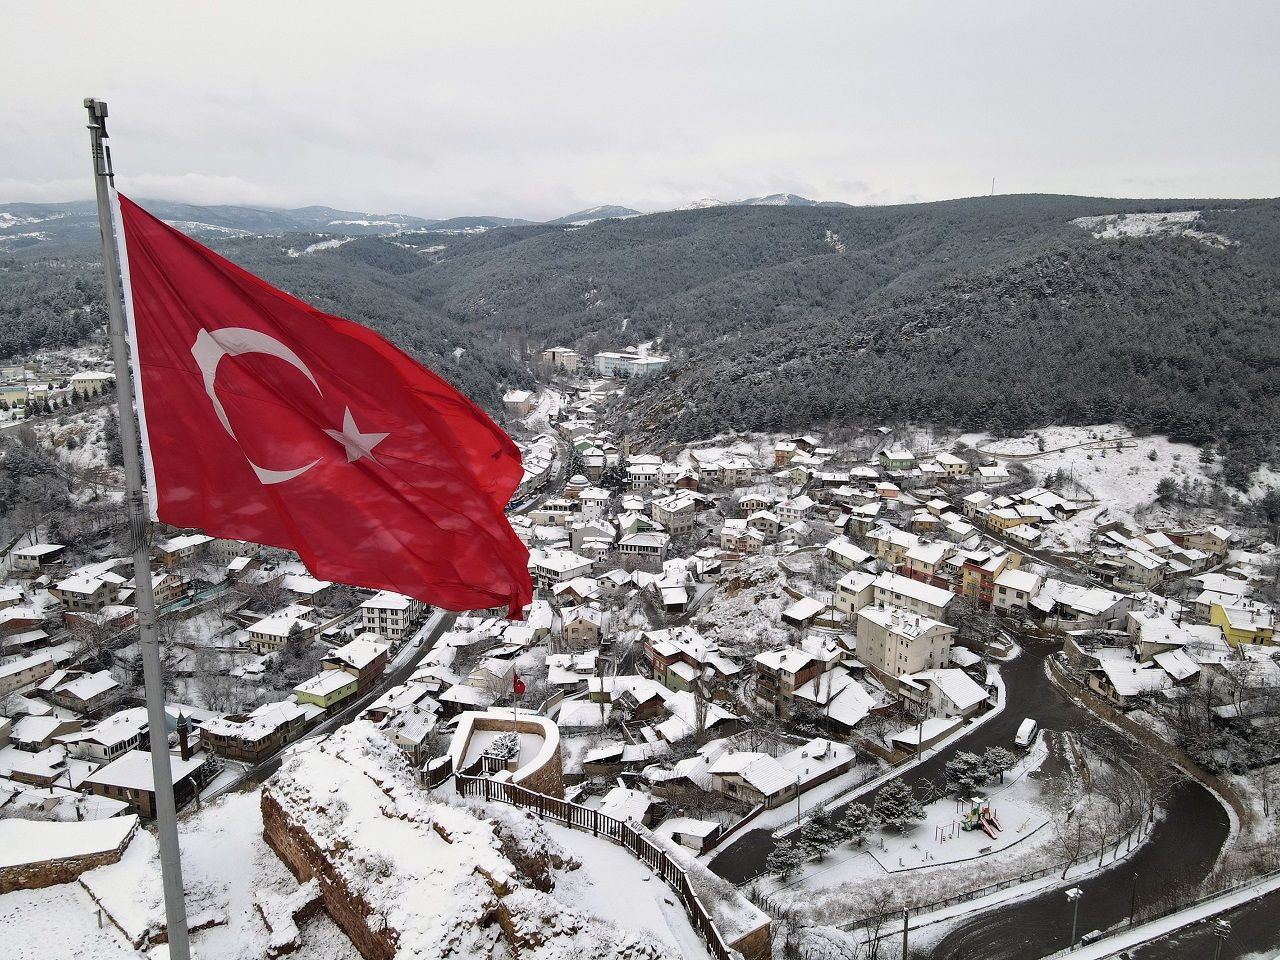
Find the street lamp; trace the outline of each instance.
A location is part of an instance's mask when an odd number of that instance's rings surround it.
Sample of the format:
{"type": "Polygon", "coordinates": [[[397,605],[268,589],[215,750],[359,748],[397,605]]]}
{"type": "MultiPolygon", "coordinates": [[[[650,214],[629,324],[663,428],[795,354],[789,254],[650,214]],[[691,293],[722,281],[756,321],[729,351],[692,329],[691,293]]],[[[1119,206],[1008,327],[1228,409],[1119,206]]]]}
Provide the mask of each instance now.
{"type": "Polygon", "coordinates": [[[1072,931],[1068,947],[1074,946],[1076,940],[1079,903],[1084,891],[1078,887],[1073,887],[1064,892],[1066,897],[1073,905],[1072,931]]]}
{"type": "Polygon", "coordinates": [[[1226,939],[1231,934],[1231,925],[1227,920],[1220,919],[1213,924],[1213,936],[1217,939],[1217,943],[1214,956],[1215,960],[1220,960],[1222,949],[1226,939]]]}

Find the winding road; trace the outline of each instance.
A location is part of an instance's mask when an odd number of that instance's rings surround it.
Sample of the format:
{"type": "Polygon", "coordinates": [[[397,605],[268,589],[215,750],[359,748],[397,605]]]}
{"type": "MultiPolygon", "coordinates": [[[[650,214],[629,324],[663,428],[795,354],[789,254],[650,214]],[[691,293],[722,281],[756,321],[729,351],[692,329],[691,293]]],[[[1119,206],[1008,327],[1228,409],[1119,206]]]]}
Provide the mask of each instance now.
{"type": "MultiPolygon", "coordinates": [[[[1229,833],[1228,814],[1210,792],[1192,780],[1182,779],[1165,804],[1165,814],[1138,850],[1114,867],[1071,883],[1084,889],[1079,915],[1079,932],[1106,927],[1128,918],[1136,876],[1138,904],[1177,879],[1199,880],[1208,873],[1229,833]]],[[[1043,729],[1086,732],[1098,743],[1121,746],[1122,736],[1053,684],[1046,675],[1045,660],[1057,647],[1044,641],[1025,640],[1022,654],[1001,668],[1007,692],[1005,710],[968,735],[920,763],[904,767],[901,779],[914,786],[925,780],[944,781],[946,762],[961,750],[979,752],[989,746],[1009,747],[1023,718],[1034,717],[1043,729]]],[[[1014,960],[1045,955],[1068,944],[1072,919],[1061,891],[1053,890],[1022,900],[1001,904],[973,914],[937,942],[928,955],[939,960],[1014,960]]],[[[712,871],[739,884],[759,874],[774,843],[769,830],[753,830],[744,834],[711,861],[712,871]]],[[[974,867],[974,887],[984,884],[980,866],[974,867]]],[[[870,803],[875,791],[858,801],[870,803]]]]}

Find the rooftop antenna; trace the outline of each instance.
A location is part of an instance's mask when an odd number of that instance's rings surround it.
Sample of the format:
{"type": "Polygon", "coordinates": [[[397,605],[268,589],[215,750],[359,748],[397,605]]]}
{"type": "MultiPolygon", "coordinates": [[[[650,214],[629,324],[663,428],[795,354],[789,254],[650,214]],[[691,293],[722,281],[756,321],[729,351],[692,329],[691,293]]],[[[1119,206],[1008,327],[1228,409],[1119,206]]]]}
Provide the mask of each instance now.
{"type": "Polygon", "coordinates": [[[990,195],[994,197],[995,178],[993,175],[991,186],[991,191],[990,195]]]}

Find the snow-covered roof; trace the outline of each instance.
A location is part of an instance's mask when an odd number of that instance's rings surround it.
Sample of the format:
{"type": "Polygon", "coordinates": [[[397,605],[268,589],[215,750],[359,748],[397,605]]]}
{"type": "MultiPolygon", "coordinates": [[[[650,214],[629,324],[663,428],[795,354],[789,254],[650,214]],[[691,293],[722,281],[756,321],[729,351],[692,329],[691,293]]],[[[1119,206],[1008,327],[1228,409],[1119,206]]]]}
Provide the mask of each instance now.
{"type": "Polygon", "coordinates": [[[652,797],[641,791],[624,787],[613,787],[602,799],[598,809],[600,813],[624,822],[633,821],[638,823],[643,821],[653,803],[652,797]]]}
{"type": "Polygon", "coordinates": [[[775,671],[783,671],[794,674],[805,667],[815,659],[811,653],[796,647],[787,647],[781,650],[773,651],[766,651],[756,655],[752,660],[759,665],[775,671]]]}
{"type": "Polygon", "coordinates": [[[380,591],[373,596],[361,603],[361,608],[366,609],[393,610],[407,610],[414,601],[409,597],[389,591],[380,591]]]}
{"type": "MultiPolygon", "coordinates": [[[[150,751],[131,750],[99,769],[85,779],[84,783],[120,787],[126,789],[150,792],[154,790],[154,779],[150,751]]],[[[207,761],[204,753],[195,753],[187,760],[171,755],[170,760],[171,779],[176,784],[197,771],[207,761]]]]}
{"type": "Polygon", "coordinates": [[[1189,679],[1200,671],[1200,667],[1183,649],[1176,649],[1155,654],[1152,660],[1176,682],[1189,679]]]}
{"type": "Polygon", "coordinates": [[[726,752],[711,763],[710,772],[715,775],[736,775],[756,790],[767,797],[777,795],[796,784],[797,777],[776,759],[766,754],[750,752],[726,752]]]}
{"type": "Polygon", "coordinates": [[[997,587],[1003,586],[1007,589],[1024,592],[1029,595],[1034,594],[1039,585],[1040,577],[1036,574],[1026,571],[1015,569],[1006,569],[997,576],[994,582],[997,587]]]}
{"type": "Polygon", "coordinates": [[[342,670],[325,670],[297,685],[294,689],[295,693],[299,693],[322,697],[334,693],[346,687],[358,683],[356,678],[342,670]]]}
{"type": "Polygon", "coordinates": [[[0,819],[0,868],[4,868],[85,857],[108,852],[117,848],[133,835],[139,823],[137,815],[127,815],[103,820],[87,820],[83,822],[49,822],[10,818],[0,819]]]}
{"type": "Polygon", "coordinates": [[[891,594],[897,594],[934,607],[943,608],[949,604],[955,595],[949,590],[937,587],[893,573],[885,572],[877,578],[875,585],[877,591],[882,590],[891,594]]]}
{"type": "Polygon", "coordinates": [[[342,646],[335,648],[325,655],[324,659],[340,661],[358,670],[363,669],[372,663],[380,656],[388,652],[390,645],[369,639],[369,635],[362,635],[342,646]]]}
{"type": "Polygon", "coordinates": [[[1102,672],[1120,696],[1132,696],[1153,693],[1169,688],[1172,684],[1171,676],[1162,669],[1154,667],[1144,667],[1130,661],[1114,660],[1102,660],[1097,670],[1102,672]]]}
{"type": "Polygon", "coordinates": [[[929,683],[935,686],[960,710],[967,710],[987,699],[987,692],[962,670],[954,668],[945,668],[916,673],[904,678],[910,681],[929,683]]]}

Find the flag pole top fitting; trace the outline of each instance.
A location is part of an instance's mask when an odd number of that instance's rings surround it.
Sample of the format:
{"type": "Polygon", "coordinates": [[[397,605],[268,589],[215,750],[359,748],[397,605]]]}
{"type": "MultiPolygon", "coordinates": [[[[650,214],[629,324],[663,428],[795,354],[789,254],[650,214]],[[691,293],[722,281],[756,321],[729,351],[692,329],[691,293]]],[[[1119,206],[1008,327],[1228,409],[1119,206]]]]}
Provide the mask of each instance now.
{"type": "Polygon", "coordinates": [[[90,120],[90,126],[101,128],[104,136],[106,135],[105,120],[108,114],[107,102],[90,97],[83,100],[83,104],[88,112],[90,120]]]}

